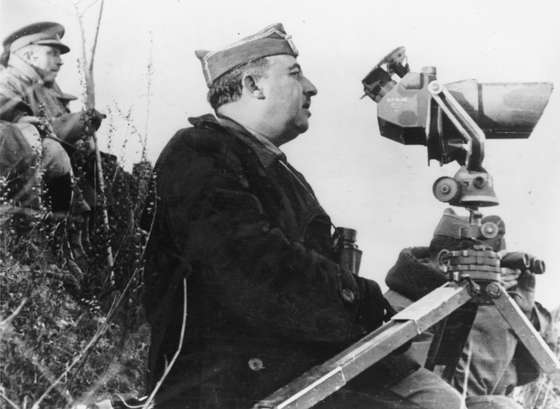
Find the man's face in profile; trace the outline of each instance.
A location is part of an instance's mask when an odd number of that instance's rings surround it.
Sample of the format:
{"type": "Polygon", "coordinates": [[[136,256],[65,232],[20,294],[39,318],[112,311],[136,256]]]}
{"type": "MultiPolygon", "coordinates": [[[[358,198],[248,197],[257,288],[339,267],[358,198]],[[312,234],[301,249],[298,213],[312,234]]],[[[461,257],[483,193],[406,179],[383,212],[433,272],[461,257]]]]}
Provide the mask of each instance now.
{"type": "Polygon", "coordinates": [[[268,56],[268,66],[265,75],[258,80],[258,85],[262,88],[265,98],[267,121],[278,129],[283,129],[281,140],[274,142],[277,146],[289,141],[308,129],[310,112],[311,97],[317,94],[317,89],[303,74],[302,70],[295,57],[287,55],[268,56]]]}
{"type": "Polygon", "coordinates": [[[29,64],[35,68],[45,82],[53,82],[55,79],[63,63],[60,50],[58,48],[48,45],[33,45],[30,51],[28,59],[29,64]]]}

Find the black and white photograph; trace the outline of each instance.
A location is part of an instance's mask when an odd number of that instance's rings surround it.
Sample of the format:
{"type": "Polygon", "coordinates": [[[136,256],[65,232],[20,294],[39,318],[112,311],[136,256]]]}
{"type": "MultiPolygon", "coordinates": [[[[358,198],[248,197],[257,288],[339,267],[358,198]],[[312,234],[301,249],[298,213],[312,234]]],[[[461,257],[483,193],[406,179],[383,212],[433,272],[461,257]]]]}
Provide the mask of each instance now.
{"type": "Polygon", "coordinates": [[[559,7],[554,1],[270,0],[207,1],[181,0],[0,0],[0,409],[560,409],[560,182],[560,45],[559,7]]]}

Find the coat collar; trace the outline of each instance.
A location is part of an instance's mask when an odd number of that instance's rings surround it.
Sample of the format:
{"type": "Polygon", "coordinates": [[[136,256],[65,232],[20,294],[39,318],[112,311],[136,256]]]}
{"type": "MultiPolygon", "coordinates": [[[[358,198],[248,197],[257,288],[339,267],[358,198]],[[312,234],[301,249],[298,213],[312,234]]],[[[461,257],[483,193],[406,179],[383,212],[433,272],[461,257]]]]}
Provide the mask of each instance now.
{"type": "Polygon", "coordinates": [[[273,163],[279,160],[283,161],[287,160],[285,154],[263,136],[255,132],[252,132],[245,127],[234,120],[223,115],[215,115],[207,114],[200,117],[194,118],[189,118],[189,121],[196,126],[203,123],[208,123],[214,126],[220,127],[233,135],[239,139],[251,149],[257,156],[262,165],[266,168],[270,167],[273,163]]]}
{"type": "Polygon", "coordinates": [[[52,95],[60,100],[64,104],[77,99],[77,97],[63,92],[56,82],[45,83],[37,71],[20,57],[12,53],[6,70],[6,75],[16,78],[20,85],[18,86],[20,94],[27,94],[27,91],[38,85],[39,86],[49,90],[52,95]]]}
{"type": "Polygon", "coordinates": [[[18,77],[28,85],[33,84],[37,84],[46,85],[39,74],[35,69],[16,54],[12,54],[9,59],[8,66],[19,73],[18,77]]]}

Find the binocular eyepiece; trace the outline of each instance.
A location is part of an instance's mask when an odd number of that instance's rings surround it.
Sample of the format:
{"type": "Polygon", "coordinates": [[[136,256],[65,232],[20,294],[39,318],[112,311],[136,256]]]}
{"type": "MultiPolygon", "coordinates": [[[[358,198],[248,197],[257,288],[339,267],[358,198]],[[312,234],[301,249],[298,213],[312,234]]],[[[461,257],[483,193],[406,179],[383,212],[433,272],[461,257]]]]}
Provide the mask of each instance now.
{"type": "Polygon", "coordinates": [[[513,269],[518,269],[524,271],[529,271],[534,274],[543,274],[546,270],[545,262],[533,256],[526,253],[520,252],[513,252],[505,254],[501,261],[501,266],[513,269]]]}

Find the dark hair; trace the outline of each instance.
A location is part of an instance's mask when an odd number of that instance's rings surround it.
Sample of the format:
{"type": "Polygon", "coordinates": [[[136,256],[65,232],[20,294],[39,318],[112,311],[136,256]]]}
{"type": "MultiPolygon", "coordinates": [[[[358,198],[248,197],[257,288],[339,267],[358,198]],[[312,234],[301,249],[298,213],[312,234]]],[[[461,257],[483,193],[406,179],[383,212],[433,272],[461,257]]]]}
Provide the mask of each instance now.
{"type": "Polygon", "coordinates": [[[216,79],[209,88],[207,96],[208,101],[214,110],[227,103],[236,101],[241,97],[243,87],[242,80],[244,74],[249,73],[257,78],[264,76],[268,63],[267,57],[262,57],[237,67],[216,79]]]}

